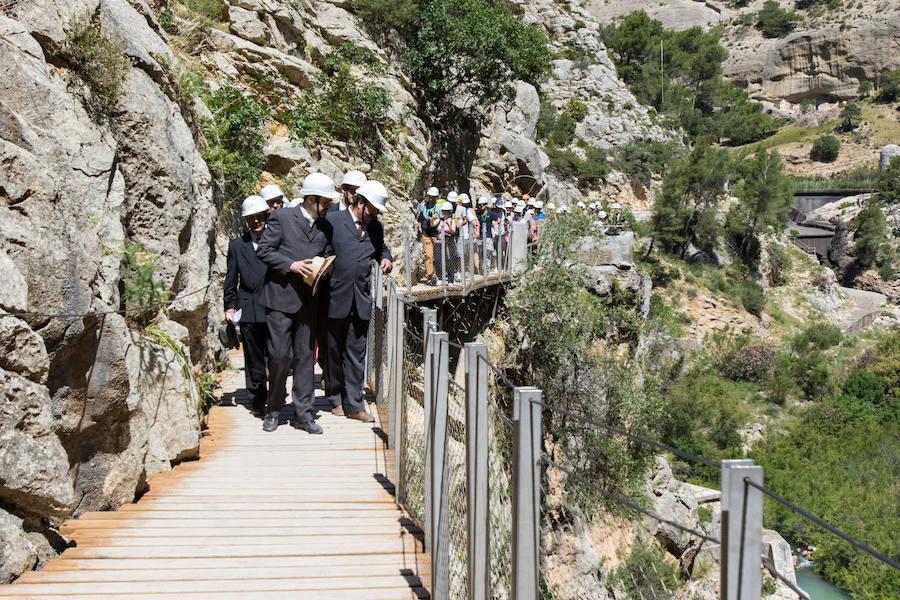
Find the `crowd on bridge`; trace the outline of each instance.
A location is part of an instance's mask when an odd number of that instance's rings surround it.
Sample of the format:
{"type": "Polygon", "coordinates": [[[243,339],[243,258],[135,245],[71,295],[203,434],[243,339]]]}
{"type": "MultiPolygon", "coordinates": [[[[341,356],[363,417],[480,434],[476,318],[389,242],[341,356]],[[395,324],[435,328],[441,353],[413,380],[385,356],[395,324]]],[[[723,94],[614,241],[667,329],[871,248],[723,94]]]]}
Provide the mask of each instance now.
{"type": "Polygon", "coordinates": [[[339,193],[333,180],[323,173],[312,173],[303,180],[299,198],[288,202],[278,186],[268,185],[243,201],[241,211],[249,231],[229,242],[223,304],[233,339],[235,325],[240,328],[245,360],[245,380],[252,411],[263,419],[263,430],[276,431],[285,405],[287,377],[292,374],[293,426],[312,434],[323,433],[314,403],[316,360],[321,367],[323,387],[333,413],[370,424],[375,419],[366,409],[364,398],[364,364],[372,302],[370,284],[373,260],[386,274],[392,270],[392,256],[385,243],[383,226],[377,217],[387,208],[388,192],[383,184],[366,178],[360,171],[350,171],[343,177],[339,193]]]}
{"type": "MultiPolygon", "coordinates": [[[[509,239],[514,223],[525,223],[528,244],[536,244],[541,236],[543,222],[571,211],[567,205],[555,205],[552,201],[544,202],[525,194],[521,198],[497,196],[493,197],[481,196],[474,202],[467,193],[450,190],[443,199],[437,187],[429,187],[424,200],[419,204],[416,215],[418,234],[422,242],[425,266],[422,282],[428,285],[455,285],[463,280],[463,256],[472,251],[475,273],[486,275],[504,268],[503,259],[508,256],[509,239]]],[[[618,234],[628,226],[620,202],[610,203],[608,213],[599,200],[589,204],[579,201],[574,208],[590,217],[596,230],[602,234],[618,234]]]]}

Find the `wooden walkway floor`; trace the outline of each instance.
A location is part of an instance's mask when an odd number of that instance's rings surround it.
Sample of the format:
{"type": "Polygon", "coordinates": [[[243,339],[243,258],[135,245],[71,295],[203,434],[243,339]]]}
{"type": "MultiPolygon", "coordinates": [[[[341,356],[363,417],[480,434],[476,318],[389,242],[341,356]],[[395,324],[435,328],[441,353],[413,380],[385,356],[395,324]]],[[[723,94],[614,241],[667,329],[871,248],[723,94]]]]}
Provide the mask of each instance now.
{"type": "MultiPolygon", "coordinates": [[[[208,431],[201,444],[201,459],[149,478],[150,489],[139,502],[121,507],[117,512],[91,512],[64,524],[61,532],[77,542],[38,572],[28,572],[12,585],[0,586],[0,597],[35,598],[154,598],[203,599],[390,600],[427,598],[427,565],[418,528],[395,505],[386,465],[392,464],[381,436],[380,419],[372,426],[333,415],[321,404],[319,421],[326,433],[313,436],[283,423],[275,433],[262,432],[261,422],[247,411],[242,371],[228,371],[225,376],[223,405],[211,409],[208,431]]],[[[237,353],[232,360],[240,367],[243,358],[237,353]]]]}

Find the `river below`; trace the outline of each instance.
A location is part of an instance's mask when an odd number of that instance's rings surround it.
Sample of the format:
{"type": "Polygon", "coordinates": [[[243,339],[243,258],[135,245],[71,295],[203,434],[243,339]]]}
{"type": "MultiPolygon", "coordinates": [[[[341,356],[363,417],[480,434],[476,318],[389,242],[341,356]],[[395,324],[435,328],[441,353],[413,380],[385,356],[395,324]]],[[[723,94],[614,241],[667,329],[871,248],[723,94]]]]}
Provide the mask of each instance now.
{"type": "Polygon", "coordinates": [[[851,596],[824,579],[820,574],[814,571],[811,565],[810,566],[802,567],[796,569],[797,585],[808,594],[811,600],[850,600],[851,596]]]}

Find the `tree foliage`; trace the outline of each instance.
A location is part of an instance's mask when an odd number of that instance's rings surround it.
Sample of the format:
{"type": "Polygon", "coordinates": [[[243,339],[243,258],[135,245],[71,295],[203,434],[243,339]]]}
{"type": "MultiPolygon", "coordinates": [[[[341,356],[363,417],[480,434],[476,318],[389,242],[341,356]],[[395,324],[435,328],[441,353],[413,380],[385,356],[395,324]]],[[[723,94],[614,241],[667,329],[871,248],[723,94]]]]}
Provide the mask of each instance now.
{"type": "Polygon", "coordinates": [[[683,31],[665,31],[660,22],[649,17],[641,10],[625,16],[621,23],[608,25],[602,32],[610,56],[616,64],[617,72],[641,102],[655,107],[658,112],[674,116],[691,136],[703,139],[726,140],[740,144],[758,140],[774,132],[777,128],[774,119],[763,112],[760,103],[750,102],[746,92],[722,78],[722,64],[728,53],[720,44],[721,29],[706,31],[696,26],[683,31]]]}
{"type": "Polygon", "coordinates": [[[875,186],[878,192],[879,199],[885,204],[895,204],[900,202],[900,156],[895,156],[891,158],[889,166],[880,172],[875,186]]]}
{"type": "Polygon", "coordinates": [[[414,25],[409,30],[407,59],[412,77],[431,114],[439,116],[453,113],[457,104],[465,110],[484,109],[499,101],[511,98],[514,93],[511,81],[522,80],[536,84],[549,72],[550,58],[546,35],[537,25],[526,25],[503,4],[494,0],[425,0],[420,3],[414,25]]]}
{"type": "Polygon", "coordinates": [[[864,208],[856,216],[851,223],[850,227],[854,234],[854,240],[853,255],[860,266],[865,269],[881,263],[889,251],[887,246],[888,234],[885,216],[882,211],[882,202],[875,200],[868,200],[864,208]]]}
{"type": "Polygon", "coordinates": [[[781,229],[786,225],[792,202],[792,188],[789,178],[783,174],[783,164],[777,151],[769,152],[763,148],[758,151],[755,156],[740,163],[739,169],[741,180],[735,188],[735,194],[740,200],[732,205],[726,219],[727,230],[737,243],[737,253],[745,263],[753,265],[759,257],[751,255],[751,249],[759,247],[759,234],[769,227],[781,229]]]}
{"type": "Polygon", "coordinates": [[[891,71],[887,71],[881,74],[880,79],[880,87],[879,92],[876,97],[876,101],[887,103],[896,101],[900,96],[900,69],[891,71]]]}
{"type": "Polygon", "coordinates": [[[720,234],[721,226],[716,217],[717,207],[729,177],[731,161],[728,151],[699,143],[687,158],[673,165],[663,184],[662,193],[657,195],[651,218],[651,226],[654,238],[665,250],[676,253],[683,259],[689,245],[693,244],[702,249],[714,249],[720,234]]]}
{"type": "Polygon", "coordinates": [[[814,140],[810,154],[810,159],[821,162],[833,162],[839,154],[840,150],[840,142],[834,135],[825,135],[814,140]]]}
{"type": "Polygon", "coordinates": [[[800,18],[795,12],[784,10],[776,0],[766,0],[762,8],[757,15],[757,22],[756,26],[762,33],[766,37],[772,38],[783,37],[790,33],[795,27],[800,18]]]}

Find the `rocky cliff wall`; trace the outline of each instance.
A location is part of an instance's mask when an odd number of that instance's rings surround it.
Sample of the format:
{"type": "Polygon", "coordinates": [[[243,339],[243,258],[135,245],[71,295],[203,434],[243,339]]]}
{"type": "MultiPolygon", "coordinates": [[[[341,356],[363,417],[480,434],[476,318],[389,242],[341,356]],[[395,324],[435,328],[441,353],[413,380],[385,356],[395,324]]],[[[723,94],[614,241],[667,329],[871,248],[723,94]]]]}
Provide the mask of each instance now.
{"type": "Polygon", "coordinates": [[[0,287],[0,309],[20,316],[0,316],[2,399],[0,403],[0,513],[3,552],[0,558],[0,582],[10,581],[24,569],[38,566],[65,543],[52,529],[62,518],[89,510],[116,508],[143,490],[145,476],[198,453],[200,425],[194,386],[175,353],[134,330],[118,312],[123,305],[123,251],[128,244],[140,244],[153,259],[161,286],[177,297],[163,326],[184,344],[181,352],[199,362],[210,362],[216,350],[210,330],[218,320],[220,289],[212,240],[217,214],[207,169],[179,109],[158,84],[163,73],[155,57],[169,53],[145,4],[117,0],[3,2],[0,17],[0,71],[5,84],[0,96],[0,272],[7,285],[0,287]],[[123,95],[111,110],[102,114],[91,108],[91,92],[53,50],[64,43],[68,23],[81,15],[95,15],[108,37],[121,39],[134,66],[126,72],[123,95]]]}

